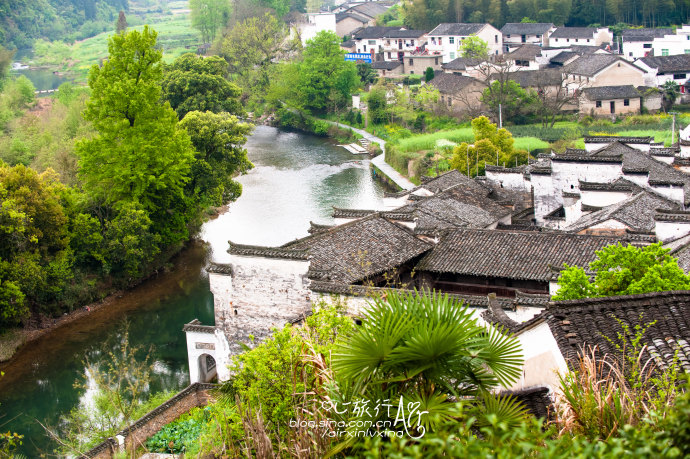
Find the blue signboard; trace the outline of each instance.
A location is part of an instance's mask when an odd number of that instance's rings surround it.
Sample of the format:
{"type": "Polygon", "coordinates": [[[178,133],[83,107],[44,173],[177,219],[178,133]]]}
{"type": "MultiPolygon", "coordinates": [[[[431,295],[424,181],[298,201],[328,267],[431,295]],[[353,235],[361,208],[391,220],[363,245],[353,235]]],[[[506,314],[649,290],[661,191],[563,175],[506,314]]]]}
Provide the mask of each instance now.
{"type": "Polygon", "coordinates": [[[370,63],[372,62],[371,55],[372,54],[364,53],[349,53],[345,54],[345,61],[361,62],[370,63]]]}

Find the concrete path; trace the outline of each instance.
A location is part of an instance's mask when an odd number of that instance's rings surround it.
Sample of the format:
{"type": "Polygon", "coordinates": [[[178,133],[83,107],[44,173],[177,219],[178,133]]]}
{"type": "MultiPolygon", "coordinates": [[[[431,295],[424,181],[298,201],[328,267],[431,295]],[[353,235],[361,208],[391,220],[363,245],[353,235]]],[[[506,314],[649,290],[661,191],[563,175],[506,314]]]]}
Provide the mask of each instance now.
{"type": "Polygon", "coordinates": [[[378,143],[383,152],[383,153],[370,160],[373,164],[392,181],[403,190],[409,190],[414,188],[417,186],[411,182],[387,163],[385,161],[385,141],[369,133],[369,132],[340,123],[331,121],[327,121],[327,122],[338,126],[344,129],[350,129],[369,141],[378,143]]]}

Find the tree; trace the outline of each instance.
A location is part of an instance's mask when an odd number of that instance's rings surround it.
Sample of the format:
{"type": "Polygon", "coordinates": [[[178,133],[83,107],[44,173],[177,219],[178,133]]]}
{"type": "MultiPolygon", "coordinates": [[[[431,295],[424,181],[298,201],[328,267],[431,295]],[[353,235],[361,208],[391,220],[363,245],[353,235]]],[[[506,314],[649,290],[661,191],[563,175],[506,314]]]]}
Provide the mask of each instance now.
{"type": "Polygon", "coordinates": [[[490,76],[493,80],[484,91],[480,100],[490,108],[496,119],[501,121],[506,119],[515,121],[517,117],[532,109],[537,95],[532,91],[527,91],[521,87],[518,83],[510,79],[510,74],[504,71],[505,65],[502,70],[490,76]]]}
{"type": "Polygon", "coordinates": [[[437,26],[439,23],[456,22],[456,5],[457,1],[445,0],[409,0],[402,3],[402,11],[405,25],[413,29],[430,30],[437,26]]]}
{"type": "Polygon", "coordinates": [[[434,78],[435,74],[435,73],[432,67],[427,67],[427,69],[425,71],[425,82],[429,82],[434,78]]]}
{"type": "MultiPolygon", "coordinates": [[[[419,403],[419,415],[411,416],[410,435],[421,435],[459,413],[456,403],[460,399],[480,405],[483,400],[494,400],[488,392],[502,384],[506,388],[521,375],[522,357],[519,342],[495,329],[479,325],[469,308],[437,292],[401,293],[389,291],[382,300],[377,298],[362,311],[362,324],[352,332],[340,338],[332,354],[332,364],[338,386],[333,400],[337,402],[353,399],[375,400],[388,400],[394,409],[363,413],[357,419],[367,421],[392,421],[401,402],[419,403]]],[[[522,410],[501,399],[492,408],[482,407],[498,414],[497,404],[507,409],[500,414],[501,422],[509,423],[523,418],[522,410]]],[[[399,422],[394,422],[391,430],[403,428],[399,422]]]]}
{"type": "Polygon", "coordinates": [[[664,112],[668,112],[671,108],[680,94],[680,89],[679,84],[672,80],[669,80],[662,84],[660,89],[662,94],[664,112]]]}
{"type": "Polygon", "coordinates": [[[663,249],[661,242],[641,248],[619,243],[604,248],[596,252],[597,258],[589,264],[590,271],[594,273],[594,282],[590,282],[590,277],[583,268],[575,266],[565,266],[558,279],[559,289],[553,300],[561,300],[635,294],[675,290],[690,290],[690,279],[677,264],[677,259],[669,255],[670,249],[663,249]]]}
{"type": "Polygon", "coordinates": [[[88,77],[92,93],[83,117],[92,123],[98,134],[93,138],[80,141],[76,147],[79,158],[79,174],[83,182],[83,188],[93,197],[111,206],[120,206],[126,203],[137,203],[150,215],[155,231],[163,235],[163,244],[174,244],[186,238],[185,220],[191,210],[183,192],[194,156],[193,149],[188,134],[179,127],[176,113],[169,105],[160,103],[162,71],[161,64],[162,52],[156,48],[156,32],[145,26],[142,32],[136,31],[115,35],[109,39],[109,57],[101,67],[93,66],[88,77]]]}
{"type": "Polygon", "coordinates": [[[285,24],[269,13],[263,15],[249,18],[242,22],[235,25],[223,39],[220,48],[220,54],[228,61],[230,73],[238,75],[237,82],[247,92],[262,96],[269,86],[270,80],[269,76],[270,70],[275,61],[300,48],[302,44],[297,40],[287,40],[288,31],[285,24]]]}
{"type": "Polygon", "coordinates": [[[460,43],[458,47],[458,54],[465,58],[469,58],[488,59],[489,55],[489,51],[488,44],[480,38],[476,36],[469,36],[460,43]]]}
{"type": "Polygon", "coordinates": [[[181,120],[189,111],[204,111],[219,112],[224,111],[237,115],[243,115],[244,111],[239,100],[241,90],[234,84],[225,79],[227,62],[218,56],[200,57],[188,52],[175,60],[172,65],[165,69],[162,84],[163,99],[168,101],[181,120]]]}
{"type": "Polygon", "coordinates": [[[189,6],[191,13],[191,25],[202,33],[202,40],[206,43],[212,42],[215,38],[217,32],[228,20],[230,16],[230,5],[228,0],[189,0],[189,6]]]}
{"type": "Polygon", "coordinates": [[[330,107],[335,108],[344,104],[350,96],[353,89],[357,87],[358,83],[357,69],[355,63],[344,60],[344,51],[340,46],[340,40],[335,33],[328,31],[321,31],[313,39],[308,40],[303,55],[303,60],[299,66],[299,75],[297,91],[301,107],[309,110],[322,111],[330,107]]]}
{"type": "Polygon", "coordinates": [[[128,25],[126,19],[124,11],[120,10],[118,18],[116,25],[116,33],[125,33],[127,29],[128,25]]]}
{"type": "Polygon", "coordinates": [[[553,127],[555,123],[557,116],[562,113],[564,107],[569,105],[576,106],[578,102],[580,92],[583,82],[577,83],[570,82],[566,85],[567,76],[559,70],[554,71],[544,70],[543,76],[538,80],[535,93],[536,111],[541,120],[542,127],[553,127]]]}
{"type": "Polygon", "coordinates": [[[15,52],[14,50],[9,50],[0,45],[0,89],[2,88],[5,78],[7,78],[8,72],[14,56],[15,52]]]}
{"type": "Polygon", "coordinates": [[[367,111],[369,122],[373,125],[381,124],[385,123],[390,119],[387,110],[387,96],[385,87],[378,85],[372,88],[369,93],[367,99],[367,111]]]}
{"type": "Polygon", "coordinates": [[[377,73],[372,67],[371,63],[362,62],[357,64],[357,70],[361,83],[366,86],[366,85],[373,84],[377,79],[377,73]]]}
{"type": "Polygon", "coordinates": [[[241,185],[232,179],[233,175],[246,172],[253,167],[247,156],[247,151],[242,147],[246,141],[246,136],[251,132],[253,125],[239,122],[237,118],[227,113],[216,114],[211,112],[203,112],[195,111],[187,114],[180,124],[189,134],[196,151],[195,159],[192,164],[191,179],[187,185],[190,189],[188,193],[192,193],[205,205],[220,206],[238,197],[241,192],[241,185]]]}

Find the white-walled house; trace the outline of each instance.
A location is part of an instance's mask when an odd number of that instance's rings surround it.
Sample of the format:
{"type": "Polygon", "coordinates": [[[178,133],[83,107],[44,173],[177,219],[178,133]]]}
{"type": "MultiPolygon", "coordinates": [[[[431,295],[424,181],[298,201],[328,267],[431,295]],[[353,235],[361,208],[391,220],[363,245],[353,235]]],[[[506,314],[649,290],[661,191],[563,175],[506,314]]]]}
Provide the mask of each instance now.
{"type": "Polygon", "coordinates": [[[427,42],[426,47],[431,54],[442,54],[444,64],[460,57],[458,48],[464,39],[470,36],[476,36],[487,43],[490,55],[500,55],[503,51],[503,41],[501,32],[489,24],[449,23],[442,23],[427,34],[427,42]]]}
{"type": "Polygon", "coordinates": [[[642,28],[638,29],[626,29],[622,31],[621,38],[622,56],[631,61],[653,54],[653,43],[655,38],[662,38],[666,35],[673,33],[672,29],[664,28],[642,28]]]}
{"type": "Polygon", "coordinates": [[[549,36],[549,46],[554,47],[587,46],[599,47],[603,44],[610,45],[613,41],[613,33],[606,27],[601,28],[587,27],[559,27],[549,36]]]}
{"type": "Polygon", "coordinates": [[[668,81],[673,81],[679,84],[682,98],[686,98],[686,84],[690,76],[690,54],[680,54],[668,56],[652,56],[641,58],[634,63],[641,68],[646,70],[648,75],[646,81],[647,86],[659,87],[668,81]]]}
{"type": "Polygon", "coordinates": [[[307,41],[314,38],[320,31],[328,31],[336,33],[336,15],[333,13],[311,13],[307,15],[308,22],[300,27],[301,29],[301,36],[302,44],[305,45],[307,41]]]}
{"type": "Polygon", "coordinates": [[[506,23],[500,30],[503,36],[504,52],[510,52],[512,48],[526,44],[534,44],[543,47],[549,47],[549,37],[557,28],[551,23],[506,23]]]}
{"type": "Polygon", "coordinates": [[[686,54],[690,53],[690,25],[684,25],[680,28],[675,30],[675,34],[669,34],[654,39],[652,43],[652,56],[669,56],[673,55],[686,54]]]}
{"type": "Polygon", "coordinates": [[[585,87],[626,85],[643,86],[646,84],[645,78],[647,72],[633,63],[627,61],[618,56],[609,54],[592,54],[579,57],[563,67],[563,72],[567,77],[567,84],[570,89],[577,90],[585,87]]]}

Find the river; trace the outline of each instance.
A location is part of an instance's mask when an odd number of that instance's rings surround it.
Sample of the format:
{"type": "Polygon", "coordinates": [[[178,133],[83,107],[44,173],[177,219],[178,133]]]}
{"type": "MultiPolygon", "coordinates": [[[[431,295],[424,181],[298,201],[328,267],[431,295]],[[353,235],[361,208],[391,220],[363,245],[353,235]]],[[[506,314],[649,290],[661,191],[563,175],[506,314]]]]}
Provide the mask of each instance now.
{"type": "Polygon", "coordinates": [[[114,301],[112,305],[94,312],[86,319],[75,322],[43,337],[27,346],[10,362],[1,367],[6,375],[0,380],[0,431],[14,431],[26,436],[21,452],[31,458],[51,451],[54,446],[37,421],[52,426],[57,425],[59,417],[78,406],[85,396],[85,389],[75,388],[74,383],[85,376],[84,357],[98,361],[100,345],[120,332],[123,321],[129,322],[131,344],[153,348],[154,371],[151,390],[181,389],[188,384],[186,346],[182,325],[197,317],[205,324],[213,324],[213,301],[204,267],[210,259],[221,262],[227,260],[227,240],[248,244],[280,244],[305,235],[310,222],[330,223],[331,206],[362,208],[382,208],[383,187],[370,175],[368,163],[325,139],[259,125],[247,143],[249,157],[256,167],[238,179],[243,185],[243,195],[222,215],[204,225],[199,236],[204,243],[194,243],[176,258],[170,270],[146,282],[114,301]]]}

